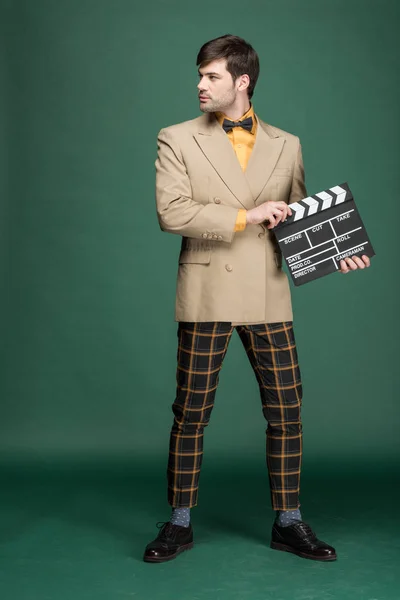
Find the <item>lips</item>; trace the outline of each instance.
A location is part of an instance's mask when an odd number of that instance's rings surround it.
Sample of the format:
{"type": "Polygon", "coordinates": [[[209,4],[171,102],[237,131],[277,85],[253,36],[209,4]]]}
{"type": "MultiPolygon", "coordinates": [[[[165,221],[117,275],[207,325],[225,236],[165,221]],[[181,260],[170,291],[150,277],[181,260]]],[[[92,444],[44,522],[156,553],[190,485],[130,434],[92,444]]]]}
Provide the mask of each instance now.
{"type": "Polygon", "coordinates": [[[199,97],[200,100],[205,100],[210,99],[208,97],[200,96],[199,97]]]}

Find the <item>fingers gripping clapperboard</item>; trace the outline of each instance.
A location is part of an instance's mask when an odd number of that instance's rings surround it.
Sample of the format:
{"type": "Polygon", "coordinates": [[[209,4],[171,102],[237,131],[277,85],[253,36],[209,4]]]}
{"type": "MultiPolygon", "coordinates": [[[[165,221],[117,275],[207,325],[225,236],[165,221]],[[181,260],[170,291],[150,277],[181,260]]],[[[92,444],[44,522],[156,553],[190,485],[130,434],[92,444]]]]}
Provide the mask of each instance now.
{"type": "Polygon", "coordinates": [[[370,257],[375,255],[374,251],[358,212],[351,192],[347,183],[345,183],[328,189],[289,205],[292,211],[292,215],[287,217],[286,221],[277,225],[273,230],[294,283],[298,286],[333,272],[340,270],[340,260],[350,256],[360,256],[364,254],[370,257]]]}

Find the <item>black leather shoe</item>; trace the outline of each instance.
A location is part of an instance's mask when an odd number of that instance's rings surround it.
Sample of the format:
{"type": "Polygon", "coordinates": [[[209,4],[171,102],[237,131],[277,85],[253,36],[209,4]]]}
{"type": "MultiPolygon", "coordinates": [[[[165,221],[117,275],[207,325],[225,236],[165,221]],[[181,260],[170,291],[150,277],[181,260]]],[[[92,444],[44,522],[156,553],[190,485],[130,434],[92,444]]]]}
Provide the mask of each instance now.
{"type": "Polygon", "coordinates": [[[324,542],[318,539],[308,524],[299,521],[289,526],[283,528],[275,522],[272,529],[272,537],[270,546],[274,549],[294,553],[301,557],[315,560],[326,561],[336,560],[337,557],[335,549],[324,542]]]}
{"type": "Polygon", "coordinates": [[[172,522],[162,522],[156,524],[160,531],[157,537],[147,545],[145,551],[143,559],[147,562],[164,562],[175,558],[180,553],[193,547],[193,531],[191,523],[188,528],[170,523],[172,522]]]}

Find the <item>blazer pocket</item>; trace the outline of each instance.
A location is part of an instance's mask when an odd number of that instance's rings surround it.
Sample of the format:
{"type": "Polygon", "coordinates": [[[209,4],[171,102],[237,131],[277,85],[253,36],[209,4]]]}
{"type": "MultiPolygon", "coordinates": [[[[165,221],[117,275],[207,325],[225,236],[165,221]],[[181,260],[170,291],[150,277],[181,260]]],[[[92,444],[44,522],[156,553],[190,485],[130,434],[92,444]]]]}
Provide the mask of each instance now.
{"type": "Polygon", "coordinates": [[[209,264],[211,259],[211,253],[212,253],[211,249],[206,249],[204,250],[183,250],[179,257],[179,264],[209,264]]]}
{"type": "Polygon", "coordinates": [[[292,175],[292,171],[290,168],[276,167],[273,172],[273,175],[284,177],[291,177],[292,175]]]}

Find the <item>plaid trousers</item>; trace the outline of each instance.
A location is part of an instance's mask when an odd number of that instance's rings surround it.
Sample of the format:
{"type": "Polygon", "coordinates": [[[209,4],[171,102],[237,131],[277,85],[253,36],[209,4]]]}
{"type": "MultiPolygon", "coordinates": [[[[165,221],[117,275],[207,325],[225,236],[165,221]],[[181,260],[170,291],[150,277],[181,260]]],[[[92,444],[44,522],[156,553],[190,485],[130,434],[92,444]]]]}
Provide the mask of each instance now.
{"type": "Polygon", "coordinates": [[[266,454],[272,506],[274,510],[291,510],[299,507],[300,476],[302,455],[302,427],[301,420],[302,386],[292,321],[265,324],[232,326],[230,322],[180,322],[178,326],[177,376],[177,394],[172,406],[174,417],[170,438],[167,474],[168,488],[168,502],[173,507],[192,507],[197,505],[199,479],[203,454],[204,427],[208,424],[213,406],[221,368],[233,330],[236,329],[244,346],[259,385],[263,414],[268,423],[266,431],[266,454]]]}

